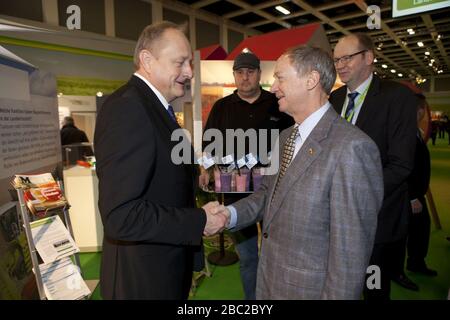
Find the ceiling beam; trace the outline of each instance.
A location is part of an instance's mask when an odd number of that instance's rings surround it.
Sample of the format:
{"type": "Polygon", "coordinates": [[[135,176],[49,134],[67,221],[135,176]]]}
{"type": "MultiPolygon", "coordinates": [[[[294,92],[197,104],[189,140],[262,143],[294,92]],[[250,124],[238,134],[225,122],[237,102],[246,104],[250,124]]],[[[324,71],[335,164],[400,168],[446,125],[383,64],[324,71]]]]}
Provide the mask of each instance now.
{"type": "Polygon", "coordinates": [[[206,11],[202,9],[196,9],[186,4],[173,0],[141,0],[145,2],[152,3],[153,1],[162,3],[163,7],[188,15],[192,15],[193,17],[201,19],[211,23],[216,24],[224,23],[229,28],[236,31],[243,32],[249,35],[253,35],[262,34],[258,30],[247,28],[243,25],[238,23],[221,17],[215,14],[206,11]]]}
{"type": "Polygon", "coordinates": [[[423,16],[422,14],[422,19],[427,27],[431,32],[431,36],[441,55],[442,59],[444,59],[448,69],[450,69],[450,61],[447,54],[445,49],[441,41],[436,39],[438,34],[436,31],[432,31],[430,30],[434,30],[436,29],[431,18],[429,14],[424,14],[423,16]]]}
{"type": "MultiPolygon", "coordinates": [[[[346,30],[339,24],[335,22],[316,8],[315,8],[308,4],[302,1],[298,0],[292,0],[292,3],[293,2],[304,10],[312,14],[321,20],[321,21],[330,25],[337,30],[343,34],[346,35],[350,34],[350,32],[346,30]]],[[[383,55],[379,53],[377,54],[382,57],[382,58],[390,63],[395,66],[399,66],[396,64],[391,60],[383,55]]],[[[382,71],[382,70],[375,67],[376,70],[382,71]]]]}
{"type": "Polygon", "coordinates": [[[227,1],[249,11],[251,11],[270,21],[278,24],[285,28],[290,29],[292,26],[288,23],[280,19],[275,17],[260,9],[255,9],[254,6],[248,4],[240,0],[229,0],[227,1]]]}
{"type": "MultiPolygon", "coordinates": [[[[358,13],[354,13],[342,15],[334,17],[333,21],[340,21],[350,19],[357,18],[365,16],[367,17],[367,14],[364,12],[356,12],[358,13]]],[[[381,8],[381,12],[392,10],[388,7],[383,7],[385,8],[381,8]]]]}
{"type": "Polygon", "coordinates": [[[237,16],[250,12],[254,9],[256,9],[258,10],[277,5],[287,2],[284,0],[274,0],[272,1],[267,1],[265,2],[252,7],[251,7],[250,11],[249,9],[242,9],[228,13],[228,14],[223,15],[223,17],[229,19],[233,17],[237,16]]]}
{"type": "MultiPolygon", "coordinates": [[[[422,60],[418,58],[414,52],[405,45],[403,43],[401,40],[390,28],[382,19],[381,22],[381,27],[391,38],[393,40],[407,52],[422,68],[427,69],[422,60]]],[[[367,7],[368,7],[365,1],[363,0],[354,0],[355,5],[357,5],[363,12],[367,12],[367,7]]]]}
{"type": "Polygon", "coordinates": [[[339,7],[347,5],[353,3],[353,1],[351,0],[344,0],[342,1],[333,1],[332,3],[323,5],[318,7],[317,8],[318,11],[323,11],[339,7]]]}
{"type": "Polygon", "coordinates": [[[218,2],[218,0],[203,0],[192,4],[191,7],[195,9],[199,9],[205,6],[218,2]]]}

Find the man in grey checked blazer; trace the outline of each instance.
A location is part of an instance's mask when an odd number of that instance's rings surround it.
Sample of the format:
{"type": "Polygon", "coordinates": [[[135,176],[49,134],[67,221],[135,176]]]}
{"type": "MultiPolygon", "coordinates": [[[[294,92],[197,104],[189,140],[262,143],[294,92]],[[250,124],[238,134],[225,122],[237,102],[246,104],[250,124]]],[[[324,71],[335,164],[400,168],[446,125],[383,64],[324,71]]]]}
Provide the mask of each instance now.
{"type": "Polygon", "coordinates": [[[383,179],[380,156],[376,145],[367,135],[341,118],[329,104],[328,97],[336,77],[333,61],[327,53],[320,49],[301,46],[284,53],[277,61],[272,89],[279,100],[279,109],[293,116],[299,131],[292,134],[293,127],[286,129],[280,136],[281,154],[295,135],[295,151],[283,176],[267,175],[260,190],[227,208],[230,221],[228,227],[232,230],[237,230],[263,219],[262,241],[257,280],[257,299],[360,299],[363,288],[365,276],[374,240],[378,213],[383,199],[383,179]]]}

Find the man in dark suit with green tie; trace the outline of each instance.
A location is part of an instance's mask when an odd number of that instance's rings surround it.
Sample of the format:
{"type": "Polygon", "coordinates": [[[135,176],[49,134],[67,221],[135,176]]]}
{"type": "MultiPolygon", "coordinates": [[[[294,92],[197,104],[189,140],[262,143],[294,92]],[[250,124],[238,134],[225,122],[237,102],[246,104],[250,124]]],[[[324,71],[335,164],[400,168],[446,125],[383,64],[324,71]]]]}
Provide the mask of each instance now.
{"type": "Polygon", "coordinates": [[[334,50],[334,61],[337,72],[341,80],[346,85],[332,92],[329,100],[338,113],[367,134],[377,145],[380,152],[383,167],[384,189],[385,194],[382,207],[379,213],[374,249],[372,253],[371,264],[379,266],[381,271],[381,289],[365,290],[365,298],[370,299],[381,299],[385,300],[390,298],[390,279],[393,267],[393,257],[406,235],[408,226],[407,222],[410,209],[407,180],[414,165],[414,159],[416,132],[416,109],[417,101],[413,93],[403,85],[392,81],[385,81],[373,73],[374,47],[370,37],[365,34],[358,33],[343,37],[338,42],[334,50]]]}

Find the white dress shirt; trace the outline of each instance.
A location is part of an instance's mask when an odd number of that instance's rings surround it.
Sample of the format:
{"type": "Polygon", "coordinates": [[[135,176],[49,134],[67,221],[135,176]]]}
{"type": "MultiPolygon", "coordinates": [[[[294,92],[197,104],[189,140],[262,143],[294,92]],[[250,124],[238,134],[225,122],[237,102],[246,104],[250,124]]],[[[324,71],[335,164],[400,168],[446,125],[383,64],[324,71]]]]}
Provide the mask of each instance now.
{"type": "Polygon", "coordinates": [[[146,79],[141,75],[136,72],[135,71],[134,75],[144,81],[150,88],[155,94],[160,101],[166,109],[167,111],[168,109],[169,104],[167,101],[161,93],[146,79]]]}

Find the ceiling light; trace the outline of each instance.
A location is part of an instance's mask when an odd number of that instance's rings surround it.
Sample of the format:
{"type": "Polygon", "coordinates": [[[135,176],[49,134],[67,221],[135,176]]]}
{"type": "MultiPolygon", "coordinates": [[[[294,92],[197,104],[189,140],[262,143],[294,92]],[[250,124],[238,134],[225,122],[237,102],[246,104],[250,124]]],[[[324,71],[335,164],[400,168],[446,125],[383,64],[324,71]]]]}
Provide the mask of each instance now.
{"type": "Polygon", "coordinates": [[[374,61],[374,63],[378,62],[377,58],[375,58],[374,61]]]}
{"type": "Polygon", "coordinates": [[[408,28],[407,31],[410,35],[414,35],[415,33],[414,29],[410,28],[408,28]]]}
{"type": "Polygon", "coordinates": [[[431,67],[432,65],[431,61],[428,65],[431,67]]]}
{"type": "Polygon", "coordinates": [[[418,43],[417,41],[417,45],[420,47],[423,47],[424,46],[423,42],[419,41],[418,43]]]}
{"type": "Polygon", "coordinates": [[[104,94],[100,91],[96,93],[97,98],[98,97],[102,97],[103,95],[104,94]]]}
{"type": "Polygon", "coordinates": [[[396,70],[395,69],[391,69],[390,72],[392,73],[396,73],[396,70]]]}
{"type": "Polygon", "coordinates": [[[382,68],[386,69],[388,66],[386,64],[382,64],[382,68]]]}
{"type": "Polygon", "coordinates": [[[435,62],[435,59],[431,59],[430,62],[433,63],[435,62]]]}
{"type": "Polygon", "coordinates": [[[279,5],[275,7],[276,10],[284,14],[285,15],[289,15],[291,12],[287,9],[282,6],[279,5]]]}
{"type": "Polygon", "coordinates": [[[440,35],[439,33],[436,38],[437,41],[439,41],[442,37],[441,33],[440,35]]]}
{"type": "Polygon", "coordinates": [[[424,83],[427,79],[422,78],[421,74],[420,76],[419,74],[416,78],[417,85],[418,84],[424,83]]]}
{"type": "Polygon", "coordinates": [[[431,54],[429,53],[431,52],[427,51],[426,50],[425,55],[429,56],[431,54]]]}
{"type": "Polygon", "coordinates": [[[399,78],[400,77],[403,77],[403,74],[402,73],[398,73],[399,78]]]}

